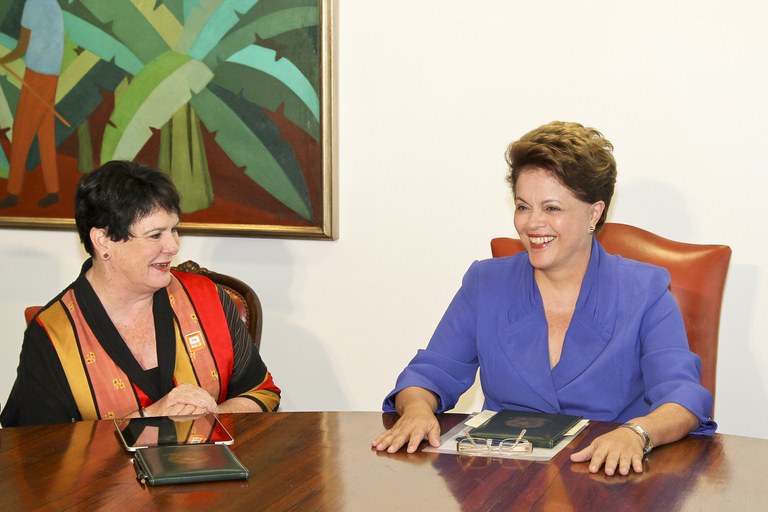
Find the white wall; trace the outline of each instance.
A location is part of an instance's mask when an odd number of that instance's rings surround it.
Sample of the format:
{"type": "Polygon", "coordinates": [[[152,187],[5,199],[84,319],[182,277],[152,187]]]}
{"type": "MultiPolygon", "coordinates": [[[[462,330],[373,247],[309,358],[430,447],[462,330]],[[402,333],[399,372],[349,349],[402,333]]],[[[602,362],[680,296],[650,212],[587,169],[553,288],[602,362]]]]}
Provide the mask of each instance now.
{"type": "MultiPolygon", "coordinates": [[[[533,2],[433,0],[339,1],[340,240],[333,242],[187,236],[179,256],[245,279],[259,292],[266,314],[262,352],[284,393],[283,410],[377,410],[400,369],[427,340],[472,260],[489,256],[489,238],[513,233],[510,196],[505,186],[503,152],[507,144],[530,129],[553,119],[575,120],[599,128],[615,144],[620,178],[609,220],[639,225],[668,237],[691,242],[728,244],[734,249],[722,318],[716,415],[722,432],[768,438],[768,294],[765,217],[766,175],[765,154],[768,84],[766,70],[768,7],[756,0],[700,0],[631,2],[554,0],[533,2]]],[[[0,399],[4,402],[12,384],[23,330],[22,308],[48,299],[74,279],[83,257],[73,232],[0,230],[2,357],[0,364],[0,399]]]]}

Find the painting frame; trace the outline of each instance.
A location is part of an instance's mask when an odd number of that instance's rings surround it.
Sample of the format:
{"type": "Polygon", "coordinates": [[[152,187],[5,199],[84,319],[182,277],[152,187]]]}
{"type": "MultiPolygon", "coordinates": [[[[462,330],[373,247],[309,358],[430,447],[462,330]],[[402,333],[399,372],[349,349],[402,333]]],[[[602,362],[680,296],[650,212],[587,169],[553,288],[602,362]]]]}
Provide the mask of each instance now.
{"type": "MultiPolygon", "coordinates": [[[[334,8],[335,0],[314,0],[319,18],[317,28],[317,67],[319,102],[319,140],[317,144],[320,155],[312,155],[319,160],[318,175],[312,177],[317,183],[311,223],[306,224],[275,221],[263,222],[256,218],[239,221],[211,219],[188,219],[188,215],[182,214],[180,228],[184,234],[302,239],[336,240],[338,236],[338,192],[337,155],[336,74],[337,48],[335,42],[336,13],[334,8]]],[[[53,217],[45,215],[27,214],[16,214],[0,210],[0,228],[59,229],[63,230],[74,229],[75,225],[74,219],[67,216],[53,217]]],[[[69,197],[62,197],[62,201],[68,201],[69,197]]]]}

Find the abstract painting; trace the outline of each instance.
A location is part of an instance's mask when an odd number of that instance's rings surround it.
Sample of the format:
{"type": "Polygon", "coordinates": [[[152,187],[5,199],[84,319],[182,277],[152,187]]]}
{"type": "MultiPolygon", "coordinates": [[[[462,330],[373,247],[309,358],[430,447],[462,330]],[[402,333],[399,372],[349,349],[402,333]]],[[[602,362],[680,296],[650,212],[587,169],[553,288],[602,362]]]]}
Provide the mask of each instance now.
{"type": "Polygon", "coordinates": [[[332,0],[9,0],[0,6],[0,223],[4,227],[73,228],[73,199],[75,186],[82,176],[110,160],[135,160],[168,173],[182,197],[182,231],[202,234],[333,239],[337,237],[333,120],[332,0]]]}

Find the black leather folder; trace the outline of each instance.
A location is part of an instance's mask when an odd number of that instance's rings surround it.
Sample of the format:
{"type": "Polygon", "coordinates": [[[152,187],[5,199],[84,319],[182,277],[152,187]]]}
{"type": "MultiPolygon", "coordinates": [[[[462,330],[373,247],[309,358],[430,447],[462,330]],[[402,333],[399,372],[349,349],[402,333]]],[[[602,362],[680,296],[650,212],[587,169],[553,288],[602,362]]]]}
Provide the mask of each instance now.
{"type": "Polygon", "coordinates": [[[151,486],[200,482],[247,479],[249,475],[248,469],[239,461],[228,445],[206,444],[198,445],[166,446],[158,446],[139,449],[135,452],[134,465],[138,480],[143,484],[151,486]]]}

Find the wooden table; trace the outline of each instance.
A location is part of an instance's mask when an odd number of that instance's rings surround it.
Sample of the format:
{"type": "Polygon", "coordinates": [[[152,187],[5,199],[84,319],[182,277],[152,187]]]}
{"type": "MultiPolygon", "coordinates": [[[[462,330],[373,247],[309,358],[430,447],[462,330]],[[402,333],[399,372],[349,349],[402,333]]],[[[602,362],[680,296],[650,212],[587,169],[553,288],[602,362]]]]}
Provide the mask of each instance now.
{"type": "MultiPolygon", "coordinates": [[[[250,480],[144,488],[137,483],[130,456],[118,444],[112,423],[107,421],[0,429],[0,510],[112,510],[125,511],[228,510],[385,511],[512,510],[633,510],[675,511],[680,510],[766,510],[768,487],[761,464],[768,459],[768,440],[716,434],[713,438],[690,438],[652,451],[644,473],[625,477],[588,474],[585,464],[572,464],[567,456],[612,426],[595,422],[549,463],[481,458],[423,452],[387,454],[371,451],[370,441],[395,420],[393,415],[369,412],[293,412],[285,413],[228,415],[221,417],[235,435],[234,451],[251,472],[250,480]]],[[[446,414],[440,418],[444,432],[456,425],[465,415],[446,414]]]]}

